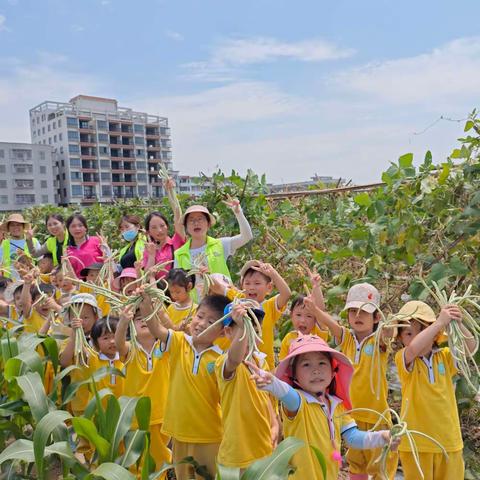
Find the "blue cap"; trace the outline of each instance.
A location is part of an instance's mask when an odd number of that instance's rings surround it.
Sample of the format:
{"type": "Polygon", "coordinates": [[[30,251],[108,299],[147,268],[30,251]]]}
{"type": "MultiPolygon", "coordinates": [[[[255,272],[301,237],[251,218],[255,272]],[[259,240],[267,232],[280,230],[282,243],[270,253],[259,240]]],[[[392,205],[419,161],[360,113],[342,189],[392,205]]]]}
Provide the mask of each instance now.
{"type": "MultiPolygon", "coordinates": [[[[265,313],[259,304],[259,308],[251,308],[251,309],[256,316],[260,323],[261,323],[265,315],[265,313]]],[[[224,315],[226,315],[230,314],[233,308],[234,304],[235,303],[231,302],[224,308],[224,315]]],[[[224,319],[222,323],[223,323],[223,326],[230,326],[232,322],[233,324],[233,319],[230,315],[224,319]]]]}

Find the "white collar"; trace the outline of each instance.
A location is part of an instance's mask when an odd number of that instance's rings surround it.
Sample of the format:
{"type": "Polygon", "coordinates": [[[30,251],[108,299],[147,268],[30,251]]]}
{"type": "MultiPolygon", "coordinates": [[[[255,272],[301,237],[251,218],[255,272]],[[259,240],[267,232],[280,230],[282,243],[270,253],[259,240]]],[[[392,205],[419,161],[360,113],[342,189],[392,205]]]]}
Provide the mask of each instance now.
{"type": "Polygon", "coordinates": [[[223,351],[218,346],[213,344],[209,347],[205,349],[201,352],[198,352],[194,346],[192,336],[185,333],[184,332],[184,336],[186,340],[194,351],[195,352],[200,354],[201,355],[205,352],[211,350],[219,354],[219,355],[223,354],[223,351]]]}
{"type": "MultiPolygon", "coordinates": [[[[303,394],[303,395],[307,403],[316,403],[322,406],[322,405],[325,406],[325,403],[321,401],[313,395],[309,393],[302,390],[299,391],[303,394]]],[[[332,413],[335,410],[336,406],[343,402],[342,401],[341,399],[333,395],[326,394],[325,397],[330,401],[331,409],[332,413]]]]}
{"type": "Polygon", "coordinates": [[[100,352],[99,351],[99,355],[98,355],[100,360],[105,360],[110,362],[114,361],[119,360],[119,352],[116,352],[114,357],[113,359],[100,352]]]}

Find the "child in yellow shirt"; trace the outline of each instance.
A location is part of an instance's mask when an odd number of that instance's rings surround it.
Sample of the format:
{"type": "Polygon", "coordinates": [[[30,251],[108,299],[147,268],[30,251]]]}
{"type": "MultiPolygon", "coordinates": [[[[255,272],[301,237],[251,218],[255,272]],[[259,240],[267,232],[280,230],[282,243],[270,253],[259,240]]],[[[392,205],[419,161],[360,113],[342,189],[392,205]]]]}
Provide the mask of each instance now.
{"type": "Polygon", "coordinates": [[[174,325],[179,325],[183,322],[192,318],[195,313],[197,306],[193,301],[190,295],[191,290],[194,288],[195,282],[195,276],[186,276],[186,270],[179,268],[169,270],[166,280],[168,283],[168,291],[173,302],[167,308],[167,313],[169,317],[174,325]]]}
{"type": "MultiPolygon", "coordinates": [[[[182,331],[175,331],[163,325],[172,325],[165,313],[160,310],[159,321],[153,319],[148,322],[148,327],[154,336],[165,344],[170,356],[170,384],[162,432],[172,437],[173,451],[173,463],[177,462],[188,456],[193,456],[201,465],[205,465],[210,475],[215,476],[216,467],[215,461],[223,434],[222,428],[218,389],[215,376],[215,361],[223,353],[218,346],[213,344],[216,338],[222,334],[223,326],[219,324],[206,331],[208,327],[218,321],[224,314],[224,310],[229,301],[226,297],[219,295],[207,295],[200,303],[195,314],[190,323],[191,336],[182,331]]],[[[193,477],[189,465],[179,465],[175,468],[177,480],[187,480],[193,477]]]]}
{"type": "MultiPolygon", "coordinates": [[[[437,346],[444,338],[443,332],[450,322],[455,321],[461,323],[462,313],[458,307],[451,305],[444,306],[437,319],[431,307],[421,301],[410,301],[400,309],[399,314],[402,321],[409,322],[410,326],[399,328],[399,337],[405,348],[395,354],[395,361],[398,369],[402,393],[401,416],[406,415],[405,419],[409,429],[416,430],[426,434],[438,441],[448,453],[448,458],[444,457],[439,447],[427,439],[419,436],[414,436],[418,450],[420,463],[425,480],[441,480],[460,479],[464,477],[463,445],[455,393],[455,387],[452,379],[458,372],[450,348],[437,346]]],[[[421,477],[413,456],[410,444],[402,439],[399,450],[405,480],[413,480],[421,477]]],[[[467,339],[467,347],[473,355],[478,347],[473,336],[462,324],[461,327],[467,339]]]]}
{"type": "Polygon", "coordinates": [[[320,465],[310,445],[315,447],[325,455],[327,470],[326,479],[337,479],[341,463],[340,444],[343,439],[348,446],[353,446],[358,449],[368,449],[380,447],[390,442],[390,432],[386,430],[374,432],[367,432],[359,430],[355,422],[346,412],[351,409],[349,391],[353,368],[347,357],[341,353],[329,347],[325,341],[314,335],[301,335],[291,343],[289,353],[280,363],[274,376],[270,373],[262,370],[252,363],[247,364],[255,372],[252,376],[259,388],[269,392],[281,401],[284,432],[285,437],[291,436],[306,442],[292,458],[291,463],[297,468],[291,478],[299,480],[323,478],[320,465]]]}
{"type": "Polygon", "coordinates": [[[314,302],[318,308],[325,310],[325,305],[320,285],[321,279],[317,273],[309,272],[312,283],[312,291],[311,296],[307,297],[299,295],[292,300],[290,310],[292,323],[294,331],[288,333],[282,340],[279,356],[280,362],[287,356],[291,342],[298,337],[299,333],[304,335],[309,334],[314,334],[327,341],[329,336],[328,331],[317,323],[315,316],[307,306],[305,302],[306,298],[314,302]]]}
{"type": "MultiPolygon", "coordinates": [[[[383,413],[388,407],[387,400],[388,388],[386,375],[388,360],[388,353],[384,342],[387,336],[394,334],[386,330],[381,342],[379,355],[373,356],[374,350],[374,336],[380,317],[377,310],[380,303],[380,294],[374,286],[367,283],[355,285],[349,289],[344,310],[347,310],[349,328],[341,327],[330,315],[311,304],[314,313],[319,323],[327,327],[333,336],[341,352],[347,356],[354,366],[354,373],[350,388],[350,392],[353,408],[368,408],[383,413]],[[378,364],[372,360],[380,358],[381,374],[380,391],[372,391],[370,379],[372,370],[376,371],[378,364]]],[[[383,479],[379,463],[375,461],[381,453],[379,449],[373,450],[359,450],[355,448],[350,448],[347,453],[347,458],[351,480],[368,480],[369,475],[378,480],[383,479]]],[[[361,430],[370,430],[378,420],[377,416],[369,412],[354,412],[352,416],[361,430]]],[[[398,455],[391,451],[387,460],[387,477],[393,479],[397,469],[398,455]]],[[[378,428],[387,428],[388,424],[382,424],[378,428]]]]}
{"type": "Polygon", "coordinates": [[[17,324],[22,324],[24,320],[24,312],[29,312],[31,308],[30,284],[25,284],[24,280],[13,282],[8,278],[8,284],[5,289],[4,296],[4,300],[0,300],[0,316],[1,316],[10,320],[7,324],[7,328],[11,328],[17,324]]]}
{"type": "Polygon", "coordinates": [[[262,338],[263,342],[259,347],[260,351],[266,354],[269,367],[273,369],[275,365],[274,354],[274,334],[275,326],[285,309],[291,294],[291,290],[285,281],[272,265],[255,260],[249,260],[243,267],[240,272],[240,282],[241,288],[245,293],[245,297],[260,303],[265,314],[262,326],[262,338]],[[266,300],[267,295],[271,293],[274,287],[278,290],[278,294],[266,300]]]}
{"type": "MultiPolygon", "coordinates": [[[[222,423],[224,432],[218,455],[218,463],[224,466],[245,469],[252,463],[271,454],[273,449],[272,440],[272,426],[275,434],[277,430],[277,419],[268,393],[258,390],[250,378],[252,371],[243,363],[248,353],[248,336],[244,334],[244,322],[254,321],[248,317],[246,306],[252,308],[260,324],[264,317],[264,313],[259,304],[248,300],[234,306],[231,304],[226,307],[226,312],[231,311],[231,315],[224,320],[225,334],[232,341],[229,350],[217,359],[215,365],[215,372],[219,390],[222,415],[222,423]]],[[[261,368],[267,368],[265,359],[266,355],[258,351],[254,351],[251,362],[261,368]]]]}
{"type": "MultiPolygon", "coordinates": [[[[169,355],[165,350],[165,346],[151,334],[144,319],[150,312],[147,304],[143,302],[135,312],[129,306],[121,313],[115,335],[115,343],[121,358],[125,363],[125,378],[124,395],[131,397],[150,397],[151,401],[150,430],[150,452],[155,462],[157,471],[165,463],[171,463],[171,452],[168,447],[170,439],[169,435],[164,435],[161,431],[164,420],[166,399],[170,383],[170,370],[169,355]],[[133,319],[137,349],[132,342],[127,340],[128,332],[133,319]]],[[[130,339],[134,333],[130,332],[130,339]]]]}

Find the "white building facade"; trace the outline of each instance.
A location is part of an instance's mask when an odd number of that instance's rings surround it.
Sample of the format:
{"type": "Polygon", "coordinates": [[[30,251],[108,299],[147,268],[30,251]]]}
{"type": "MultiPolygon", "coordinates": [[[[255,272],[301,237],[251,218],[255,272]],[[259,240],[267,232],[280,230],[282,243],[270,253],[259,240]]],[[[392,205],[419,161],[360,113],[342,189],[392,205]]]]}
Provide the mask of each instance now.
{"type": "Polygon", "coordinates": [[[167,118],[134,111],[128,108],[119,107],[117,101],[113,99],[80,95],[65,103],[46,101],[30,110],[30,126],[32,143],[53,146],[58,156],[59,204],[87,204],[95,202],[110,202],[127,198],[162,197],[164,193],[162,183],[157,174],[161,163],[171,172],[172,167],[171,136],[167,118]]]}
{"type": "Polygon", "coordinates": [[[55,155],[52,147],[47,145],[38,145],[26,143],[20,143],[0,142],[0,211],[18,211],[36,205],[57,203],[56,193],[57,187],[55,183],[55,155]]]}

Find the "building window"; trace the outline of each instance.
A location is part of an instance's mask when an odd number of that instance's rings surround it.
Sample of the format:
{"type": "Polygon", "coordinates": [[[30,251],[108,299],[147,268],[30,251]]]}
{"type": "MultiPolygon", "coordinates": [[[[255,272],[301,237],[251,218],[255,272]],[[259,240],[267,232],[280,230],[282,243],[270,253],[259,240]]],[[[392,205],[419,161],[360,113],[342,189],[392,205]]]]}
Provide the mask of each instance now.
{"type": "Polygon", "coordinates": [[[5,152],[2,148],[0,151],[0,158],[5,158],[5,152]]]}
{"type": "Polygon", "coordinates": [[[140,124],[134,124],[134,132],[137,133],[144,133],[144,126],[140,124]]]}
{"type": "Polygon", "coordinates": [[[54,135],[53,140],[55,144],[57,141],[57,135],[54,135]]]}
{"type": "Polygon", "coordinates": [[[104,146],[100,146],[98,150],[99,150],[99,155],[108,155],[109,153],[108,147],[104,146]]]}
{"type": "Polygon", "coordinates": [[[137,161],[136,163],[137,169],[141,170],[145,170],[147,167],[147,163],[142,161],[137,161]]]}
{"type": "Polygon", "coordinates": [[[47,173],[46,166],[40,166],[40,174],[45,174],[47,173]]]}
{"type": "Polygon", "coordinates": [[[136,152],[136,156],[139,157],[144,157],[145,151],[141,149],[137,149],[136,152]]]}
{"type": "Polygon", "coordinates": [[[34,188],[34,180],[32,179],[15,179],[14,184],[15,188],[23,189],[27,188],[28,189],[34,188]]]}
{"type": "Polygon", "coordinates": [[[81,185],[72,185],[71,190],[72,188],[72,196],[77,197],[81,197],[83,194],[83,190],[81,185]]]}
{"type": "Polygon", "coordinates": [[[78,131],[73,131],[69,130],[68,133],[68,139],[74,141],[78,141],[79,139],[79,135],[78,131]]]}
{"type": "Polygon", "coordinates": [[[77,145],[69,144],[69,153],[72,154],[79,154],[80,152],[79,146],[77,145]]]}
{"type": "Polygon", "coordinates": [[[70,166],[72,167],[76,167],[80,168],[81,167],[81,163],[80,158],[73,157],[71,158],[70,159],[70,166]]]}
{"type": "Polygon", "coordinates": [[[41,188],[48,188],[47,183],[47,181],[45,180],[41,180],[41,188]]]}
{"type": "Polygon", "coordinates": [[[138,173],[137,176],[137,180],[141,182],[146,182],[147,180],[147,175],[144,173],[138,173]]]}
{"type": "Polygon", "coordinates": [[[6,173],[6,166],[4,165],[0,165],[0,173],[6,173]]]}
{"type": "Polygon", "coordinates": [[[45,127],[42,127],[42,134],[45,134],[45,127]]]}
{"type": "Polygon", "coordinates": [[[63,135],[61,132],[58,137],[60,142],[61,141],[63,140],[63,135]]]}
{"type": "Polygon", "coordinates": [[[12,158],[15,160],[31,160],[32,156],[32,152],[31,150],[23,149],[12,149],[11,152],[12,158]]]}
{"type": "Polygon", "coordinates": [[[39,154],[40,160],[45,160],[45,153],[44,151],[40,151],[39,154]]]}
{"type": "Polygon", "coordinates": [[[60,118],[58,121],[58,128],[61,128],[61,125],[62,123],[60,118]]]}
{"type": "Polygon", "coordinates": [[[22,174],[23,173],[33,173],[33,165],[31,164],[13,164],[13,172],[22,174]]]}
{"type": "Polygon", "coordinates": [[[39,128],[37,131],[37,136],[39,136],[41,132],[39,128]]]}
{"type": "Polygon", "coordinates": [[[139,185],[138,188],[138,193],[139,197],[147,197],[147,186],[145,185],[139,185]]]}
{"type": "Polygon", "coordinates": [[[49,145],[53,144],[52,143],[52,138],[50,137],[49,136],[48,141],[49,145]]]}
{"type": "Polygon", "coordinates": [[[71,117],[67,117],[67,126],[70,127],[78,127],[78,122],[76,118],[71,117]]]}
{"type": "Polygon", "coordinates": [[[110,161],[111,160],[100,160],[100,165],[102,169],[110,169],[111,164],[110,161]]]}
{"type": "Polygon", "coordinates": [[[0,180],[0,188],[7,188],[7,181],[5,180],[0,180]]]}
{"type": "Polygon", "coordinates": [[[104,133],[99,133],[98,136],[98,140],[99,142],[108,143],[109,139],[109,135],[104,133]]]}
{"type": "Polygon", "coordinates": [[[49,203],[49,199],[48,195],[42,195],[42,203],[45,204],[49,203]]]}
{"type": "Polygon", "coordinates": [[[112,190],[110,185],[103,185],[102,188],[102,196],[105,197],[111,197],[112,195],[112,190]]]}
{"type": "Polygon", "coordinates": [[[34,204],[35,202],[35,195],[33,194],[16,194],[15,197],[15,203],[21,205],[30,204],[34,204]]]}
{"type": "Polygon", "coordinates": [[[51,130],[51,126],[52,125],[48,124],[47,129],[50,133],[51,130]]]}
{"type": "Polygon", "coordinates": [[[0,204],[8,204],[8,196],[5,195],[1,195],[0,198],[0,204]]]}
{"type": "Polygon", "coordinates": [[[71,174],[71,180],[74,181],[81,181],[82,178],[81,173],[82,172],[76,172],[72,171],[71,174]]]}
{"type": "Polygon", "coordinates": [[[101,180],[104,181],[111,181],[111,173],[109,172],[101,172],[101,180]]]}
{"type": "Polygon", "coordinates": [[[145,145],[145,141],[143,137],[136,137],[134,138],[135,140],[135,144],[138,145],[145,145]]]}
{"type": "Polygon", "coordinates": [[[97,129],[102,130],[107,130],[107,122],[103,120],[97,120],[97,129]]]}
{"type": "Polygon", "coordinates": [[[52,125],[54,130],[55,128],[56,130],[56,122],[54,121],[52,125]]]}

